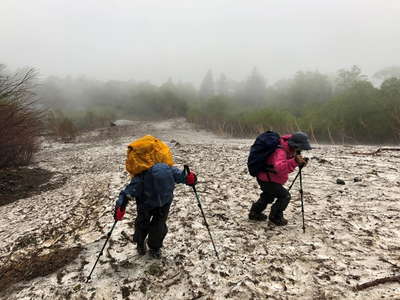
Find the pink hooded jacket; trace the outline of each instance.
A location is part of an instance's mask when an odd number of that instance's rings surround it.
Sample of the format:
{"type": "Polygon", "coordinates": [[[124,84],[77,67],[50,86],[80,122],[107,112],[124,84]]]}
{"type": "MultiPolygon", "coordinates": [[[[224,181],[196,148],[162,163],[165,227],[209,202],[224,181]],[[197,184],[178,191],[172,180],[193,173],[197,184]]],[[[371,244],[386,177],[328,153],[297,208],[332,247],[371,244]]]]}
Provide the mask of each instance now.
{"type": "Polygon", "coordinates": [[[280,138],[280,147],[271,155],[267,158],[266,163],[268,165],[272,165],[276,173],[268,172],[268,174],[265,172],[260,172],[257,176],[258,179],[262,181],[267,182],[271,181],[282,185],[286,183],[288,179],[288,174],[294,171],[294,170],[298,165],[294,158],[293,152],[292,154],[289,149],[288,140],[292,135],[285,135],[280,138]]]}

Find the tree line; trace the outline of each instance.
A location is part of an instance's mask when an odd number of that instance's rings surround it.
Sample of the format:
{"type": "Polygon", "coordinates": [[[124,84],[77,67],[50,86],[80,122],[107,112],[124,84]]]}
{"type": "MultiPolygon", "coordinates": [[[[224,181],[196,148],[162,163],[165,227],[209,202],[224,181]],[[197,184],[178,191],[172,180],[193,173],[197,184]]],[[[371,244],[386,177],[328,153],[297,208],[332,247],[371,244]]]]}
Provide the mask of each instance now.
{"type": "Polygon", "coordinates": [[[359,67],[355,66],[348,69],[342,69],[333,74],[323,74],[317,71],[299,71],[291,78],[282,80],[270,85],[255,67],[244,81],[235,81],[222,74],[215,80],[212,71],[208,70],[198,90],[190,83],[174,83],[171,79],[159,87],[148,82],[122,81],[103,82],[84,78],[61,78],[51,77],[42,83],[37,93],[43,104],[59,115],[67,115],[73,122],[77,128],[92,128],[106,125],[111,120],[118,118],[138,118],[153,119],[183,117],[206,128],[239,137],[252,137],[262,131],[270,129],[280,132],[299,130],[307,131],[317,142],[346,143],[397,143],[400,138],[400,92],[400,67],[391,67],[378,71],[374,76],[374,84],[364,75],[359,67]]]}
{"type": "Polygon", "coordinates": [[[400,136],[400,67],[389,67],[378,72],[373,76],[378,82],[373,83],[364,75],[359,67],[355,66],[348,69],[341,69],[336,74],[330,75],[323,74],[317,71],[311,72],[298,71],[291,79],[277,81],[274,85],[268,86],[262,75],[255,68],[246,80],[238,84],[231,84],[226,80],[221,82],[221,78],[214,82],[210,71],[205,77],[200,88],[198,101],[191,106],[187,116],[189,120],[216,131],[228,133],[233,136],[246,137],[253,137],[259,133],[269,129],[283,133],[301,130],[306,132],[317,142],[340,143],[399,143],[400,136]]]}
{"type": "Polygon", "coordinates": [[[12,73],[1,64],[0,69],[0,88],[1,158],[0,167],[11,163],[19,154],[21,164],[29,161],[37,146],[37,136],[45,134],[67,141],[72,140],[79,131],[107,126],[116,119],[139,119],[154,120],[178,117],[183,117],[207,129],[237,137],[254,137],[259,133],[269,129],[284,133],[301,130],[307,132],[314,141],[332,143],[398,143],[400,139],[400,67],[389,67],[376,72],[372,81],[356,66],[338,71],[334,74],[323,74],[317,71],[299,71],[288,79],[280,80],[273,84],[269,84],[263,75],[255,68],[244,81],[234,81],[223,73],[215,79],[211,70],[207,72],[198,90],[191,83],[168,81],[159,86],[147,82],[125,81],[100,81],[86,78],[50,77],[39,83],[34,70],[27,69],[12,73]]]}

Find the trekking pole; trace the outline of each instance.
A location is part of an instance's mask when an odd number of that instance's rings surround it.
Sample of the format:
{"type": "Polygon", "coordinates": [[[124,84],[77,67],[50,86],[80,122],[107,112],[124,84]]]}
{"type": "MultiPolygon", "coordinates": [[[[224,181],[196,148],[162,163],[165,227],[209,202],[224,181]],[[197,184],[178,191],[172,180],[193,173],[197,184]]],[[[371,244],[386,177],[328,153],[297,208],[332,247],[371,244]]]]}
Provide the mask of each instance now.
{"type": "MultiPolygon", "coordinates": [[[[197,200],[198,206],[199,207],[204,220],[204,222],[210,236],[211,241],[217,258],[219,260],[218,252],[217,252],[215,244],[211,234],[211,232],[205,216],[200,200],[196,190],[195,185],[190,186],[192,187],[194,193],[197,200]]],[[[190,171],[189,167],[188,165],[184,165],[184,169],[187,173],[187,175],[190,171]]]]}
{"type": "MultiPolygon", "coordinates": [[[[299,166],[299,170],[297,174],[291,184],[289,188],[288,189],[289,192],[300,174],[301,169],[299,166]]],[[[301,155],[301,151],[300,150],[296,150],[296,155],[301,155]]],[[[308,161],[308,158],[303,158],[307,161],[308,161]]]]}
{"type": "Polygon", "coordinates": [[[89,281],[91,278],[91,276],[99,260],[103,253],[103,251],[113,231],[115,226],[118,221],[116,219],[110,231],[108,232],[106,241],[105,242],[101,250],[93,267],[88,277],[86,282],[90,282],[89,281]]]}
{"type": "Polygon", "coordinates": [[[303,194],[302,177],[302,167],[300,167],[299,172],[300,189],[301,206],[302,216],[302,224],[303,233],[305,233],[305,228],[304,211],[303,194]]]}
{"type": "MultiPolygon", "coordinates": [[[[299,189],[301,202],[302,220],[302,225],[303,233],[305,233],[305,228],[304,211],[304,207],[303,194],[302,175],[302,169],[304,166],[305,165],[300,165],[299,168],[298,174],[296,176],[289,188],[288,191],[291,189],[297,178],[298,176],[300,179],[300,191],[299,189]]],[[[300,150],[296,150],[296,154],[299,155],[301,155],[301,151],[300,150]]],[[[310,160],[308,158],[304,158],[304,159],[306,163],[310,160]]]]}
{"type": "Polygon", "coordinates": [[[288,189],[288,193],[290,191],[295,182],[299,176],[301,171],[301,170],[300,168],[297,174],[291,184],[289,188],[288,189]]]}

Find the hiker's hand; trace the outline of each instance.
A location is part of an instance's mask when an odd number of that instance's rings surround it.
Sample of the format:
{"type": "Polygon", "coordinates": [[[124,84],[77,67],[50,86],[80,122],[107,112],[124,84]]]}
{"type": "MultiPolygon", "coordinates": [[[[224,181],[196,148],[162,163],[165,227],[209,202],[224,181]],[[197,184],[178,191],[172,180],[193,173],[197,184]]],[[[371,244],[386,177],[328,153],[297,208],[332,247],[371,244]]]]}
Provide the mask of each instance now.
{"type": "Polygon", "coordinates": [[[117,206],[116,205],[114,212],[114,220],[117,221],[121,221],[123,219],[125,212],[125,208],[124,208],[117,206]]]}
{"type": "Polygon", "coordinates": [[[193,186],[197,184],[197,177],[194,172],[189,172],[186,176],[185,183],[190,186],[193,186]]]}
{"type": "Polygon", "coordinates": [[[295,156],[295,160],[296,162],[299,166],[301,168],[307,165],[308,159],[303,158],[301,154],[296,154],[295,156]]]}

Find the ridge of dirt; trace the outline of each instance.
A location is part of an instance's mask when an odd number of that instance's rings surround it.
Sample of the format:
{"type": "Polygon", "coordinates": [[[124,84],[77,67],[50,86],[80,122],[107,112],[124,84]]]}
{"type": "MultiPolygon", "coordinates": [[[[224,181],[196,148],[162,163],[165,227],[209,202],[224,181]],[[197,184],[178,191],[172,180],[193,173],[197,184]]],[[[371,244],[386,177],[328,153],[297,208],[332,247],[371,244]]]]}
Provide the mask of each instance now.
{"type": "Polygon", "coordinates": [[[0,291],[7,292],[7,288],[11,288],[16,283],[23,281],[28,281],[38,277],[45,276],[52,273],[69,264],[77,258],[82,249],[81,247],[71,247],[73,248],[59,249],[53,249],[48,253],[40,255],[36,252],[29,253],[29,255],[21,257],[14,257],[14,259],[1,266],[0,267],[0,291]]]}
{"type": "Polygon", "coordinates": [[[47,190],[56,189],[62,186],[66,182],[66,177],[56,172],[51,172],[45,169],[39,168],[12,168],[2,169],[0,173],[0,206],[8,204],[20,199],[27,198],[47,190]]]}

